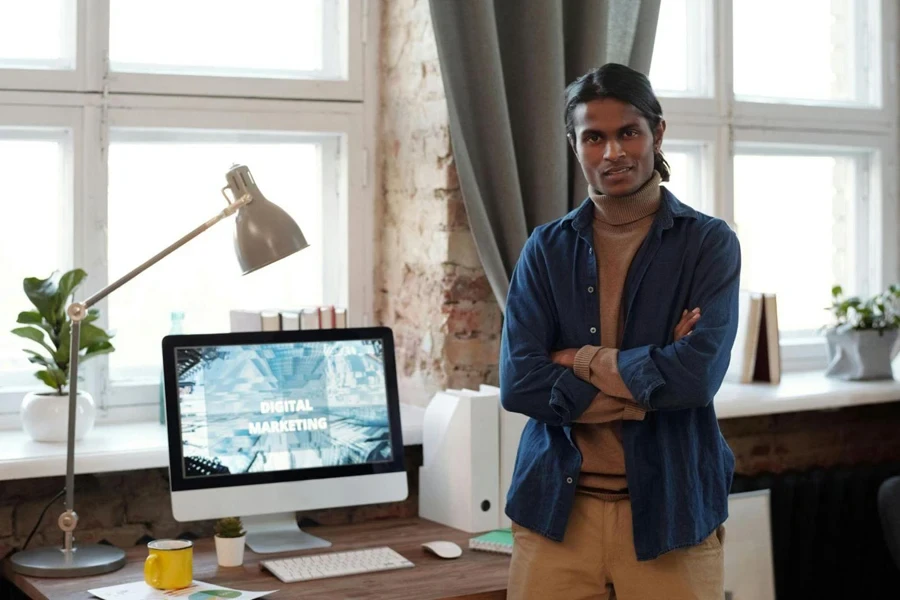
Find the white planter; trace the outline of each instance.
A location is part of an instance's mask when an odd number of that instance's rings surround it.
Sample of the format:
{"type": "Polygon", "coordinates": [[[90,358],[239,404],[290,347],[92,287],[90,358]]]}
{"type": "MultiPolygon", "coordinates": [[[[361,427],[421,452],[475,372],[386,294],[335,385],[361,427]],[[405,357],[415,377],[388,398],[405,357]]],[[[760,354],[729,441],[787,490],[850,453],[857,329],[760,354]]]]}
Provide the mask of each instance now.
{"type": "Polygon", "coordinates": [[[218,565],[222,567],[237,567],[242,565],[243,561],[246,535],[236,538],[222,538],[218,536],[214,536],[218,565]]]}
{"type": "MultiPolygon", "coordinates": [[[[34,440],[40,442],[66,442],[68,427],[68,395],[61,395],[54,393],[46,393],[30,392],[24,397],[20,409],[20,415],[24,431],[34,440]]],[[[76,416],[75,439],[81,439],[93,428],[96,416],[96,407],[93,399],[89,393],[82,391],[78,391],[76,399],[76,416]]]]}
{"type": "Polygon", "coordinates": [[[863,380],[892,379],[892,361],[898,334],[897,330],[889,330],[882,332],[875,330],[852,330],[839,333],[831,329],[826,335],[829,359],[829,364],[826,370],[826,376],[839,379],[856,381],[863,380]]]}

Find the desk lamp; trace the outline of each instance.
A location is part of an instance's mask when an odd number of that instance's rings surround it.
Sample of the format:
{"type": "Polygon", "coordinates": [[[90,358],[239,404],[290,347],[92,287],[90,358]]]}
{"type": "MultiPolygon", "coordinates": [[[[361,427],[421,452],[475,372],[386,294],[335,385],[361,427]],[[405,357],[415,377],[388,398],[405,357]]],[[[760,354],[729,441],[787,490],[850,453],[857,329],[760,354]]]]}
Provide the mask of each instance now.
{"type": "MultiPolygon", "coordinates": [[[[260,192],[248,168],[242,165],[234,165],[226,174],[227,185],[220,190],[229,205],[222,211],[128,273],[83,301],[73,303],[66,309],[71,321],[71,348],[79,348],[80,323],[87,316],[89,308],[160,260],[224,219],[236,213],[235,250],[241,269],[245,275],[268,265],[307,247],[305,238],[295,221],[281,208],[267,200],[260,192]],[[230,189],[231,197],[225,193],[230,189]]],[[[95,575],[114,571],[125,565],[125,554],[121,549],[106,545],[75,545],[73,534],[78,522],[78,516],[74,509],[74,463],[77,385],[79,352],[75,351],[70,355],[66,483],[66,510],[59,516],[58,523],[64,534],[64,546],[26,550],[15,554],[9,559],[13,570],[24,575],[42,577],[74,577],[95,575]]]]}

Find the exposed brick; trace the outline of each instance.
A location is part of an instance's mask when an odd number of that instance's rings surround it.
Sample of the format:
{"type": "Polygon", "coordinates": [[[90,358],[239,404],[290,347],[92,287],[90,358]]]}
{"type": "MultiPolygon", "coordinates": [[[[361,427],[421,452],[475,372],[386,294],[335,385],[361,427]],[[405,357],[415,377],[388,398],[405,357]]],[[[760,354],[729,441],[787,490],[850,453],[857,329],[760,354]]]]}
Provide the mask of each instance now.
{"type": "MultiPolygon", "coordinates": [[[[40,515],[52,497],[50,497],[21,502],[15,505],[14,516],[14,526],[13,535],[24,540],[39,521],[40,515]]],[[[58,499],[49,508],[40,523],[38,532],[43,533],[47,531],[59,531],[57,523],[58,517],[65,510],[63,499],[58,499]]]]}
{"type": "Polygon", "coordinates": [[[139,539],[148,534],[148,530],[144,525],[136,524],[127,524],[112,528],[96,528],[83,530],[79,529],[76,534],[76,540],[85,544],[93,544],[98,543],[104,540],[120,548],[129,548],[135,546],[139,539]]]}

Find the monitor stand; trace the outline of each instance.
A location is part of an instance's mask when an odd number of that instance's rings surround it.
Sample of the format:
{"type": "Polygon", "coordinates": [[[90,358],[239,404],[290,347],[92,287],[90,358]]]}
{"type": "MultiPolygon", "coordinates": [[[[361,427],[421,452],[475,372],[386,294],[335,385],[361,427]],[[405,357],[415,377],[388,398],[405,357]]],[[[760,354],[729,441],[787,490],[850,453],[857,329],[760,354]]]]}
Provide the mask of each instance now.
{"type": "Polygon", "coordinates": [[[246,544],[254,553],[263,554],[330,547],[331,542],[304,532],[300,529],[294,512],[277,514],[243,517],[242,522],[247,533],[246,544]]]}

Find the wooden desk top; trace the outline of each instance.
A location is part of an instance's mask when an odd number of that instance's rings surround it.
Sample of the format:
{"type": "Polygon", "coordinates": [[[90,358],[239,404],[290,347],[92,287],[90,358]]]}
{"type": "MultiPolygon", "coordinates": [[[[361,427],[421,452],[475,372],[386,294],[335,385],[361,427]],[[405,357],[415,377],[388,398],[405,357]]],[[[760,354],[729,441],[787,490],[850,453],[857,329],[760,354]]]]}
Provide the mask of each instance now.
{"type": "MultiPolygon", "coordinates": [[[[295,598],[333,600],[347,598],[359,599],[428,600],[450,598],[477,600],[505,600],[509,559],[506,555],[468,550],[468,540],[473,535],[420,519],[378,521],[360,524],[309,528],[309,532],[333,542],[333,546],[299,553],[259,555],[246,548],[244,566],[237,568],[221,568],[217,566],[213,540],[205,539],[194,542],[194,579],[243,590],[279,590],[266,597],[274,600],[295,598]],[[414,568],[289,584],[284,583],[257,565],[261,559],[373,547],[389,546],[415,564],[414,568]],[[461,558],[449,560],[436,557],[421,548],[422,543],[437,540],[451,540],[464,549],[461,558]]],[[[23,576],[12,572],[8,563],[4,563],[5,577],[34,600],[77,599],[95,598],[86,590],[143,580],[143,562],[147,554],[146,547],[138,546],[127,551],[127,565],[120,570],[106,575],[73,579],[46,579],[23,576]]]]}

